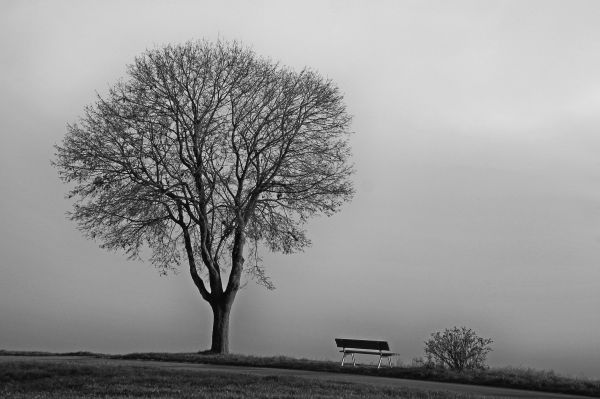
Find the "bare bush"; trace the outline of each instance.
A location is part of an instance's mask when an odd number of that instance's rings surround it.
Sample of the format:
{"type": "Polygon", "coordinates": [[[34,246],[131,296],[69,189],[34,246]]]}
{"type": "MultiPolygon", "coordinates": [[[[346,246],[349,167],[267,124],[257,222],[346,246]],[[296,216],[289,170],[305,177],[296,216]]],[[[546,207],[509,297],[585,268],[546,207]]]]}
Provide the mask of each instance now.
{"type": "Polygon", "coordinates": [[[493,343],[493,339],[479,337],[473,330],[465,327],[454,327],[445,331],[432,333],[430,339],[425,342],[425,353],[428,358],[432,357],[438,365],[460,371],[467,369],[484,369],[487,355],[492,349],[490,345],[493,343]]]}

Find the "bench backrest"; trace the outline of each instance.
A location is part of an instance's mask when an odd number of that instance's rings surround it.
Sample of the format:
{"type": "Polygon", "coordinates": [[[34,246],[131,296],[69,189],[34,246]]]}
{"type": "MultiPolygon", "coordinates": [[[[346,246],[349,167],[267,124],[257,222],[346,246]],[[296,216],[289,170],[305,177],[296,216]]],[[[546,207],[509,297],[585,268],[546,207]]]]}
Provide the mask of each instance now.
{"type": "Polygon", "coordinates": [[[342,348],[366,349],[371,350],[383,350],[390,351],[389,346],[387,341],[366,340],[354,339],[349,339],[337,338],[335,339],[337,347],[342,348]]]}

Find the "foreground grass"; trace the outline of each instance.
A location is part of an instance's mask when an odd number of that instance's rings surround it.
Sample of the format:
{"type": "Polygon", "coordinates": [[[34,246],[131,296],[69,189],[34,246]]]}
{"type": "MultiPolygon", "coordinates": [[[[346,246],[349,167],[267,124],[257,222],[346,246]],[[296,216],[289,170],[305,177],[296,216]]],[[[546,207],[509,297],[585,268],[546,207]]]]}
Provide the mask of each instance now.
{"type": "Polygon", "coordinates": [[[600,381],[596,380],[573,378],[559,375],[551,371],[541,371],[530,369],[506,368],[458,372],[444,369],[430,369],[422,367],[398,367],[378,369],[374,367],[347,367],[341,368],[338,362],[298,359],[280,356],[274,357],[262,357],[238,355],[223,355],[188,353],[134,353],[125,355],[113,355],[112,358],[157,360],[162,361],[181,361],[195,363],[200,363],[295,369],[382,376],[396,378],[400,378],[481,385],[539,391],[600,397],[600,381]]]}
{"type": "Polygon", "coordinates": [[[480,396],[399,388],[376,387],[371,385],[317,380],[293,377],[239,375],[228,373],[204,373],[182,370],[168,370],[139,366],[125,366],[103,365],[86,366],[65,360],[60,362],[15,361],[0,364],[0,397],[8,399],[100,398],[261,398],[392,398],[431,399],[480,399],[480,396]]]}
{"type": "Polygon", "coordinates": [[[373,367],[347,367],[341,368],[337,362],[290,358],[281,356],[275,357],[262,357],[239,355],[220,355],[196,353],[135,353],[123,355],[110,355],[82,352],[55,354],[44,352],[28,352],[6,351],[0,350],[0,355],[82,355],[103,358],[148,360],[246,366],[255,367],[280,368],[382,376],[396,378],[401,378],[480,385],[589,396],[600,397],[600,381],[587,379],[574,378],[558,375],[551,371],[540,371],[529,369],[506,368],[475,371],[467,371],[460,373],[442,369],[429,369],[421,367],[398,367],[377,369],[373,367]]]}

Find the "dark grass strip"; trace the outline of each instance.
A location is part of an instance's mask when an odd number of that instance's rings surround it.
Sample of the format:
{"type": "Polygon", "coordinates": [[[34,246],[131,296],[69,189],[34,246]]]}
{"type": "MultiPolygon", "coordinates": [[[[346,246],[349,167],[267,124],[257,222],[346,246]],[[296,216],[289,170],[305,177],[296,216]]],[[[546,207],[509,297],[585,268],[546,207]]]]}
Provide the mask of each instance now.
{"type": "Polygon", "coordinates": [[[273,368],[279,368],[367,375],[444,382],[470,384],[558,393],[600,397],[600,381],[596,380],[563,376],[550,371],[540,371],[531,369],[511,368],[496,368],[485,370],[476,370],[460,372],[444,369],[433,369],[422,367],[408,367],[378,368],[365,366],[341,368],[338,362],[291,358],[283,356],[263,357],[232,354],[226,355],[220,355],[201,353],[134,353],[123,355],[109,355],[86,352],[74,352],[58,354],[43,352],[0,351],[0,355],[4,355],[73,356],[79,355],[102,358],[163,361],[273,368]]]}
{"type": "Polygon", "coordinates": [[[423,399],[479,399],[479,396],[435,391],[427,391],[403,388],[380,387],[364,384],[316,380],[296,377],[240,375],[228,373],[207,373],[182,370],[166,370],[149,367],[103,365],[85,366],[66,360],[59,363],[52,362],[20,361],[1,363],[0,368],[0,398],[13,399],[98,398],[245,398],[396,398],[423,399]]]}

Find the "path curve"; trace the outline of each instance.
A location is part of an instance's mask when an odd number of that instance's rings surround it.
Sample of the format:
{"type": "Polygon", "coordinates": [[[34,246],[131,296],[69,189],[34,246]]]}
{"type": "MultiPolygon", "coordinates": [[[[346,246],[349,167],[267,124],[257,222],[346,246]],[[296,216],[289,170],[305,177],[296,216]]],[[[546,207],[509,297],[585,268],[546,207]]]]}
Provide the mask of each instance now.
{"type": "Polygon", "coordinates": [[[65,361],[75,362],[87,365],[98,365],[151,367],[188,370],[202,372],[232,373],[262,376],[285,376],[367,384],[382,386],[414,388],[424,390],[445,391],[468,394],[482,395],[492,398],[532,398],[549,399],[590,398],[585,396],[558,394],[496,387],[438,382],[349,374],[287,369],[251,367],[177,362],[169,362],[146,360],[114,359],[108,359],[84,356],[26,356],[0,355],[0,364],[15,361],[46,361],[50,362],[65,361]]]}

